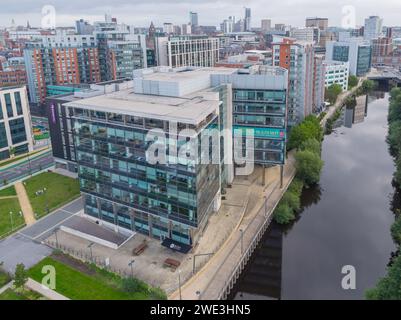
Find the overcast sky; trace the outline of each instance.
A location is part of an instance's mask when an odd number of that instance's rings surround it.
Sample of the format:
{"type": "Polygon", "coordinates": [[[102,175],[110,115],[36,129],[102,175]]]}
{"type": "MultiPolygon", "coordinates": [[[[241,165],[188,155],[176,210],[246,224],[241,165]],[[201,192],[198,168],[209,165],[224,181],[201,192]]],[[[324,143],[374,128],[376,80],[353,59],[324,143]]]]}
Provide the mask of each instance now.
{"type": "Polygon", "coordinates": [[[395,0],[248,0],[130,0],[8,0],[0,0],[0,26],[9,26],[13,17],[17,24],[26,25],[26,20],[30,21],[31,26],[40,26],[42,18],[42,8],[46,5],[53,5],[56,10],[56,26],[73,26],[76,19],[83,18],[91,22],[104,19],[104,13],[108,13],[117,18],[119,22],[137,26],[148,26],[152,20],[156,26],[161,26],[165,21],[180,25],[189,21],[188,11],[198,12],[200,25],[214,25],[218,26],[221,21],[231,15],[240,18],[244,16],[244,6],[250,7],[252,11],[252,27],[259,27],[261,18],[271,18],[273,23],[283,23],[295,26],[303,26],[306,16],[316,16],[329,17],[329,26],[341,26],[344,15],[342,11],[345,6],[354,6],[356,25],[362,25],[365,17],[372,15],[378,15],[382,17],[386,26],[401,25],[401,0],[395,0]]]}

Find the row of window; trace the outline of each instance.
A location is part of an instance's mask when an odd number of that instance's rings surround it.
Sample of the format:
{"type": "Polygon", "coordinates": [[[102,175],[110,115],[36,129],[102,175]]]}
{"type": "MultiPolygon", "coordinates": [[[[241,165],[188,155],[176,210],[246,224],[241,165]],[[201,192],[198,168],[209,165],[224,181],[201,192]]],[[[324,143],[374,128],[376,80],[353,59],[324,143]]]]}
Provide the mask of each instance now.
{"type": "MultiPolygon", "coordinates": [[[[16,91],[15,93],[14,91],[14,99],[16,111],[16,114],[14,114],[12,101],[11,96],[11,94],[9,93],[4,94],[5,105],[6,109],[7,117],[10,118],[17,116],[23,115],[23,111],[21,99],[20,92],[16,91]]],[[[2,103],[0,98],[0,120],[4,118],[3,112],[3,108],[2,103]]]]}

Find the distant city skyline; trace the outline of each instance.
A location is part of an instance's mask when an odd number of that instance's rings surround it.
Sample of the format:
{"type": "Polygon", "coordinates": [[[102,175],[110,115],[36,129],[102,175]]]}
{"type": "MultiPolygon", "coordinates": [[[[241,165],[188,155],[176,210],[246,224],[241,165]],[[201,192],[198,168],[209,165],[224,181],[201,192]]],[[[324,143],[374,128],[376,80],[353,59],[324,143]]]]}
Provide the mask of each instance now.
{"type": "Polygon", "coordinates": [[[40,27],[42,17],[41,10],[44,5],[54,5],[57,14],[56,27],[75,26],[75,21],[82,18],[91,22],[103,20],[105,12],[117,18],[119,22],[146,28],[152,20],[156,26],[161,26],[165,22],[170,22],[179,25],[189,22],[189,11],[198,13],[199,25],[218,25],[229,16],[235,16],[239,19],[245,16],[245,6],[252,9],[251,27],[260,27],[261,19],[272,19],[272,27],[276,23],[284,23],[293,26],[304,26],[305,18],[314,16],[325,17],[329,18],[329,26],[340,26],[343,18],[343,6],[355,6],[356,25],[360,26],[364,24],[364,19],[371,15],[378,15],[384,19],[384,26],[392,26],[401,24],[398,16],[401,9],[401,4],[399,0],[382,0],[379,8],[376,0],[352,0],[335,2],[327,0],[316,1],[310,0],[253,0],[249,1],[229,0],[216,1],[212,0],[205,0],[200,3],[193,0],[154,0],[150,1],[128,0],[95,0],[82,1],[74,0],[65,1],[57,0],[50,1],[46,0],[20,0],[16,2],[3,3],[0,15],[1,27],[10,27],[12,18],[17,25],[26,25],[27,21],[34,27],[40,27]]]}

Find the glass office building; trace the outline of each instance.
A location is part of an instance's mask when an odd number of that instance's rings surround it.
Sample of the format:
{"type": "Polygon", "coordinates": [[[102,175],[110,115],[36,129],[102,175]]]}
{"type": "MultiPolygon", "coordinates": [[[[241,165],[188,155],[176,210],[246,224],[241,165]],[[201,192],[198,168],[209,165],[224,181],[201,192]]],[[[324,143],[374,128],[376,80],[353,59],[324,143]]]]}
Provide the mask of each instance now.
{"type": "MultiPolygon", "coordinates": [[[[260,164],[273,164],[284,163],[285,149],[286,111],[286,100],[287,90],[254,90],[234,89],[233,100],[233,105],[234,129],[253,129],[254,133],[254,151],[255,163],[260,164]]],[[[245,148],[245,140],[242,147],[245,148]]]]}
{"type": "Polygon", "coordinates": [[[84,194],[86,214],[100,221],[108,223],[120,228],[142,233],[161,240],[170,239],[184,245],[192,245],[197,238],[197,231],[205,226],[210,213],[218,210],[220,203],[223,165],[219,162],[202,163],[201,158],[206,151],[211,160],[213,151],[212,145],[206,149],[200,149],[202,134],[210,129],[220,129],[222,104],[220,100],[225,91],[221,89],[207,92],[207,98],[203,97],[204,93],[197,90],[191,98],[159,96],[133,93],[131,89],[111,95],[99,96],[72,102],[66,103],[73,126],[73,134],[76,151],[81,192],[84,194]],[[153,129],[162,130],[166,135],[166,147],[167,163],[152,163],[149,159],[147,151],[155,140],[147,141],[147,135],[153,129]],[[190,140],[199,149],[195,157],[189,158],[181,153],[174,154],[174,148],[181,150],[190,140]],[[195,134],[180,133],[185,129],[192,129],[195,134]],[[177,125],[177,132],[172,131],[177,125]]]}

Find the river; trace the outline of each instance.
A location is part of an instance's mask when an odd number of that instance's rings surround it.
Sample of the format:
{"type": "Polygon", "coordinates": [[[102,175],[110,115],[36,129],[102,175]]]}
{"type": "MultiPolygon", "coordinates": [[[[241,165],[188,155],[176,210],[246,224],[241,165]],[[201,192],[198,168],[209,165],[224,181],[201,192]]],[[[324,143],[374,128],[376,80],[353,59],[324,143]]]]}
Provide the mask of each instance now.
{"type": "Polygon", "coordinates": [[[304,191],[302,197],[302,209],[296,221],[289,226],[282,227],[272,223],[233,290],[230,298],[241,299],[363,299],[366,289],[373,287],[381,276],[386,275],[386,268],[396,247],[389,232],[394,219],[394,209],[399,206],[399,196],[392,185],[392,176],[395,169],[393,160],[388,151],[388,146],[385,140],[387,132],[388,94],[378,93],[376,97],[369,97],[367,108],[357,107],[356,111],[345,110],[332,134],[325,136],[322,148],[322,158],[325,162],[319,185],[304,191]],[[342,289],[341,281],[344,276],[341,269],[347,265],[354,266],[356,273],[356,289],[342,289]]]}

